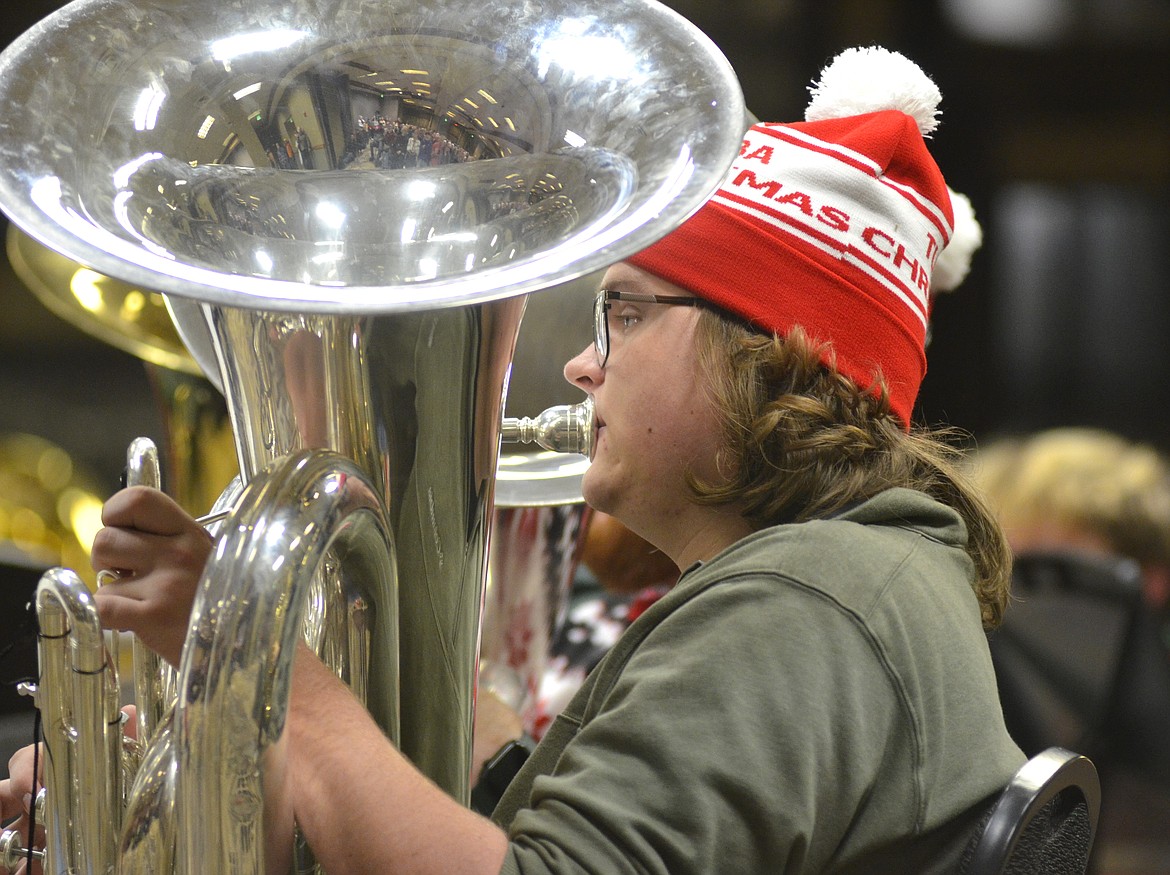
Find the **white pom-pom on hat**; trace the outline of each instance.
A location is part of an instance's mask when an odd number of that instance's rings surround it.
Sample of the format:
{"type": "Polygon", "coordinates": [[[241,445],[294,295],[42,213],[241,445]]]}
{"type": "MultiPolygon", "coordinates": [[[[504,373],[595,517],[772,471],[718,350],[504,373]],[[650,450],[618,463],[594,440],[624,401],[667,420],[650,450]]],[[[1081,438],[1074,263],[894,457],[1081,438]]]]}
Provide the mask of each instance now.
{"type": "Polygon", "coordinates": [[[954,227],[952,236],[948,244],[938,256],[932,273],[930,294],[952,291],[962,283],[968,274],[973,256],[983,243],[982,230],[969,199],[964,195],[954,191],[948,187],[954,216],[954,227]]]}
{"type": "Polygon", "coordinates": [[[811,98],[805,114],[805,121],[833,119],[892,109],[902,111],[915,119],[924,137],[937,129],[941,92],[927,74],[915,63],[899,53],[877,46],[846,49],[822,70],[819,81],[810,86],[811,98]]]}

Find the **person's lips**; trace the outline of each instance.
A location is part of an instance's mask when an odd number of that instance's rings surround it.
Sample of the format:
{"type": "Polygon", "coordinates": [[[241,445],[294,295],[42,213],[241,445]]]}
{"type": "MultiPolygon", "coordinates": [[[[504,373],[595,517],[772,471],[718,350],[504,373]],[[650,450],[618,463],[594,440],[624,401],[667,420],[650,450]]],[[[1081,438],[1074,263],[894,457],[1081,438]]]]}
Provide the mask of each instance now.
{"type": "Polygon", "coordinates": [[[604,418],[597,413],[596,408],[594,408],[593,421],[593,427],[594,431],[593,438],[594,455],[596,452],[597,445],[605,425],[604,418]]]}

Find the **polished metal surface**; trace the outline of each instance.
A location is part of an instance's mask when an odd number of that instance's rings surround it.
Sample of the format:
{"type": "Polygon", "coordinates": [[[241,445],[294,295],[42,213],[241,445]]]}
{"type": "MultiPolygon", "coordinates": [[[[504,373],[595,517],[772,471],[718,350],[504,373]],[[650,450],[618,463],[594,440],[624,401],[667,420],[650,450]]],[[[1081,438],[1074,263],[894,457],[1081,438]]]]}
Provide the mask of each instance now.
{"type": "Polygon", "coordinates": [[[495,504],[497,508],[545,507],[583,503],[581,481],[589,465],[589,458],[582,454],[551,451],[519,452],[510,448],[501,454],[498,466],[495,504]]]}
{"type": "Polygon", "coordinates": [[[350,684],[368,692],[365,707],[393,739],[397,735],[398,705],[395,695],[397,610],[394,552],[378,491],[352,461],[329,451],[303,451],[289,455],[253,476],[237,499],[230,519],[205,570],[192,612],[191,629],[181,658],[174,721],[167,721],[147,753],[132,793],[118,871],[130,875],[168,871],[170,849],[158,828],[159,810],[173,793],[175,817],[174,871],[192,874],[207,872],[288,872],[294,851],[291,789],[281,741],[296,643],[304,637],[304,626],[313,625],[327,664],[339,671],[347,667],[329,655],[365,652],[354,664],[367,665],[373,677],[350,684]],[[321,598],[338,601],[344,609],[329,612],[335,623],[323,629],[308,617],[321,598]],[[208,798],[231,801],[221,810],[208,810],[208,798]],[[323,595],[309,592],[323,578],[330,582],[323,595]]]}
{"type": "Polygon", "coordinates": [[[268,0],[214,5],[173,0],[146,3],[76,0],[19,38],[0,57],[0,207],[27,233],[71,259],[124,282],[211,302],[304,312],[391,312],[472,302],[530,291],[607,265],[648,244],[693,211],[713,189],[739,146],[747,114],[731,66],[709,40],[676,13],[649,0],[616,0],[601,7],[569,1],[452,3],[445,0],[268,0]],[[435,137],[426,167],[369,143],[371,121],[399,119],[435,137]]]}
{"type": "MultiPolygon", "coordinates": [[[[176,679],[174,670],[134,635],[132,641],[133,688],[138,708],[137,716],[138,740],[144,745],[149,744],[168,710],[174,705],[176,679]]],[[[132,441],[127,451],[126,485],[162,489],[162,480],[158,449],[150,438],[140,437],[132,441]]]]}
{"type": "MultiPolygon", "coordinates": [[[[184,651],[178,718],[159,732],[175,738],[176,758],[147,754],[156,774],[177,775],[175,871],[275,871],[284,865],[289,806],[280,785],[279,741],[297,612],[327,618],[307,625],[311,643],[365,699],[376,720],[423,772],[457,799],[468,799],[473,693],[505,387],[527,294],[589,274],[641,249],[689,216],[716,187],[738,149],[746,123],[742,96],[729,65],[708,38],[654,0],[617,0],[600,7],[563,0],[536,3],[457,0],[255,0],[209,5],[182,0],[76,0],[17,40],[0,57],[0,206],[23,232],[87,268],[167,295],[180,337],[226,397],[245,493],[227,521],[184,651]],[[364,516],[384,516],[387,568],[351,549],[306,559],[289,540],[264,563],[236,544],[299,529],[288,513],[315,519],[301,534],[318,545],[349,529],[330,507],[330,489],[367,481],[364,516]],[[286,461],[327,459],[315,493],[286,461]],[[260,567],[291,574],[265,596],[250,594],[260,567]],[[263,639],[269,644],[264,668],[236,648],[263,639]],[[398,591],[350,597],[347,580],[398,591]],[[328,634],[333,613],[346,621],[328,634]]],[[[153,817],[163,790],[135,792],[122,845],[125,871],[169,871],[153,817]]],[[[588,434],[559,449],[588,449],[588,434]]]]}
{"type": "MultiPolygon", "coordinates": [[[[23,863],[30,859],[30,852],[22,843],[25,839],[14,829],[8,829],[0,833],[0,865],[10,870],[14,870],[23,863]]],[[[45,851],[41,849],[32,849],[31,858],[43,864],[45,857],[45,851]]]]}
{"type": "Polygon", "coordinates": [[[46,835],[44,871],[105,874],[114,872],[122,809],[121,718],[119,710],[116,668],[108,659],[95,603],[86,586],[74,572],[59,568],[48,571],[38,583],[35,599],[39,626],[39,685],[36,703],[41,710],[45,744],[44,782],[48,801],[43,812],[46,835]]]}
{"type": "Polygon", "coordinates": [[[142,360],[164,428],[169,492],[189,513],[202,513],[236,472],[230,426],[220,397],[219,376],[208,337],[181,337],[171,316],[169,300],[159,292],[120,281],[80,265],[40,243],[10,223],[7,234],[7,253],[15,274],[50,311],[86,333],[142,360]]]}
{"type": "Polygon", "coordinates": [[[518,713],[527,733],[538,734],[538,694],[556,632],[563,622],[586,528],[587,508],[581,494],[581,479],[588,464],[587,457],[550,452],[502,454],[499,464],[487,586],[485,596],[479,677],[481,686],[491,690],[518,713]]]}
{"type": "Polygon", "coordinates": [[[15,274],[51,312],[88,334],[155,365],[190,374],[200,374],[201,370],[175,331],[163,294],[119,281],[82,266],[40,243],[10,223],[6,237],[6,253],[15,274]]]}
{"type": "Polygon", "coordinates": [[[543,411],[535,417],[508,417],[502,422],[501,439],[504,443],[535,444],[548,451],[583,455],[588,458],[592,456],[594,436],[593,403],[588,397],[585,401],[572,405],[556,405],[543,411]]]}
{"type": "Polygon", "coordinates": [[[400,693],[403,703],[400,744],[412,761],[457,798],[467,795],[476,647],[505,378],[523,306],[523,298],[510,298],[476,305],[380,317],[301,316],[204,305],[222,367],[245,480],[274,459],[303,448],[330,448],[354,460],[377,484],[393,531],[401,589],[400,693]]]}

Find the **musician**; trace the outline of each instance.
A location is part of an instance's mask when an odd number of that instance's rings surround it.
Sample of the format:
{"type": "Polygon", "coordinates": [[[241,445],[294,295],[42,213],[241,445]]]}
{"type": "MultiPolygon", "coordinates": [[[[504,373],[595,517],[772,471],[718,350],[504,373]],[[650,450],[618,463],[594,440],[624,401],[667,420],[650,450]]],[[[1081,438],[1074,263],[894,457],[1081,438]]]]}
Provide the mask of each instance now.
{"type": "MultiPolygon", "coordinates": [[[[490,873],[951,872],[984,812],[1024,759],[1004,728],[984,632],[999,620],[1007,598],[1007,553],[1000,530],[961,477],[944,443],[911,425],[911,412],[925,368],[924,342],[933,264],[953,231],[949,193],[922,137],[933,129],[939,94],[928,78],[901,55],[868,49],[847,51],[822,74],[803,123],[754,126],[719,194],[666,239],[607,271],[596,305],[596,340],[565,366],[566,377],[596,401],[596,450],[583,484],[585,498],[669,555],[683,574],[675,587],[634,622],[555,722],[500,802],[492,823],[449,799],[402,758],[347,690],[302,646],[296,661],[286,731],[299,824],[328,872],[490,873]]],[[[179,659],[186,609],[210,543],[192,520],[159,493],[133,488],[110,498],[93,552],[95,566],[132,572],[98,594],[104,623],[135,631],[171,662],[179,659]]],[[[32,773],[27,752],[13,761],[13,781],[2,790],[5,815],[16,814],[32,773]]]]}

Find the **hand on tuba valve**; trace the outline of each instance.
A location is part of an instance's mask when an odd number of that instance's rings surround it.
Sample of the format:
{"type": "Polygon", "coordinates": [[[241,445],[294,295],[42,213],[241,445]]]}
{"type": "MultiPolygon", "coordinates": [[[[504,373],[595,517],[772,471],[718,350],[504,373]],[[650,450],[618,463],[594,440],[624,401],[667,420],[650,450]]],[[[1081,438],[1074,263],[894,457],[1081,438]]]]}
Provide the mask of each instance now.
{"type": "Polygon", "coordinates": [[[100,617],[105,628],[132,631],[151,649],[172,665],[177,667],[187,631],[191,607],[212,543],[205,529],[165,493],[152,489],[132,486],[113,495],[104,506],[103,517],[106,527],[95,536],[91,558],[95,569],[119,569],[121,573],[97,590],[96,600],[100,617]]]}

